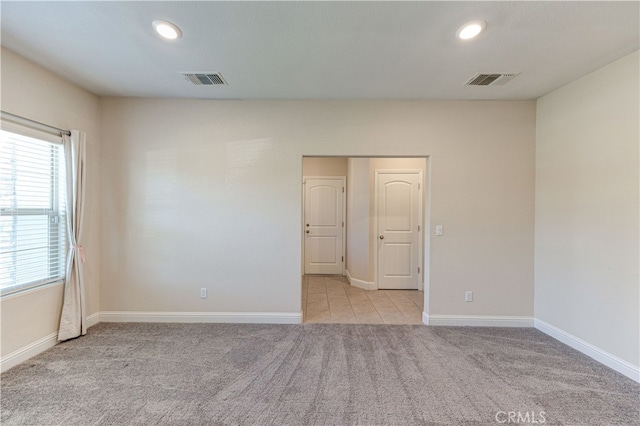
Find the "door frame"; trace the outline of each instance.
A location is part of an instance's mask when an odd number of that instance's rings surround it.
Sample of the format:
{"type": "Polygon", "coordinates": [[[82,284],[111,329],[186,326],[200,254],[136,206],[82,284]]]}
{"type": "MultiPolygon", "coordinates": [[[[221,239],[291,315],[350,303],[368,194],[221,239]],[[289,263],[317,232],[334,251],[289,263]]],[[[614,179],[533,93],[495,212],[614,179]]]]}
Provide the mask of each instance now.
{"type": "Polygon", "coordinates": [[[376,289],[379,289],[378,272],[379,253],[378,244],[378,222],[379,218],[378,207],[378,196],[379,176],[382,174],[417,174],[419,178],[418,205],[418,221],[419,225],[418,246],[418,257],[420,265],[420,271],[418,274],[418,290],[423,291],[425,287],[424,278],[425,270],[427,266],[423,258],[424,254],[425,244],[427,244],[427,240],[425,236],[425,231],[426,225],[423,219],[424,215],[424,190],[425,185],[423,173],[421,169],[374,169],[374,195],[373,218],[373,227],[374,253],[374,281],[376,289]]]}
{"type": "Polygon", "coordinates": [[[301,264],[303,275],[305,271],[306,245],[305,231],[306,201],[306,179],[327,180],[341,180],[343,189],[342,194],[342,258],[343,258],[342,262],[341,275],[345,276],[346,256],[346,176],[303,176],[302,177],[302,221],[301,225],[302,245],[302,260],[301,264]]]}

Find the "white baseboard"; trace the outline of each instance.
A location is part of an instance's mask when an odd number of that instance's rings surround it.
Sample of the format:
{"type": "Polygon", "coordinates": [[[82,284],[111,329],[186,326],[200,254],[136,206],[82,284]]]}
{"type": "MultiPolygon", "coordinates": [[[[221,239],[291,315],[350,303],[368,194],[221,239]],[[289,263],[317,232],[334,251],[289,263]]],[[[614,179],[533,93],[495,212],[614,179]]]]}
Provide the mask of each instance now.
{"type": "Polygon", "coordinates": [[[87,328],[91,327],[99,323],[100,321],[100,312],[97,312],[93,314],[88,316],[86,319],[87,324],[87,328]]]}
{"type": "Polygon", "coordinates": [[[556,327],[541,320],[535,319],[535,328],[544,333],[567,345],[592,358],[604,365],[622,374],[639,383],[640,383],[640,368],[605,351],[579,338],[556,327]]]}
{"type": "MultiPolygon", "coordinates": [[[[0,371],[3,372],[39,354],[58,344],[58,332],[54,332],[34,342],[7,355],[0,360],[0,371]]],[[[87,317],[87,328],[100,323],[100,313],[97,312],[87,317]]]]}
{"type": "Polygon", "coordinates": [[[239,312],[158,312],[136,311],[101,311],[99,317],[100,322],[162,322],[185,323],[260,323],[283,324],[298,324],[302,323],[302,313],[239,312]]]}
{"type": "Polygon", "coordinates": [[[488,327],[533,327],[534,321],[533,317],[513,316],[494,316],[472,315],[429,315],[423,312],[423,323],[432,326],[465,326],[488,327]]]}
{"type": "Polygon", "coordinates": [[[355,287],[357,287],[366,290],[377,290],[377,286],[374,282],[370,282],[354,278],[351,276],[348,270],[346,270],[346,275],[349,282],[355,287]]]}
{"type": "Polygon", "coordinates": [[[41,353],[54,346],[58,343],[57,336],[58,338],[58,332],[54,332],[36,341],[13,352],[4,357],[0,361],[0,371],[3,372],[41,353]]]}

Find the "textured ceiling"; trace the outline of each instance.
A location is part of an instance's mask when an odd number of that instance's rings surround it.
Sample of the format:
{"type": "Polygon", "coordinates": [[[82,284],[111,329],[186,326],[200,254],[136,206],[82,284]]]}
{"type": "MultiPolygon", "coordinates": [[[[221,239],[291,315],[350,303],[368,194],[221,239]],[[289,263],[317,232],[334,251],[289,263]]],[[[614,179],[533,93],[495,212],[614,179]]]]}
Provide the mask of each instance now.
{"type": "Polygon", "coordinates": [[[535,99],[640,48],[639,2],[248,2],[124,1],[102,2],[21,2],[1,1],[2,45],[99,95],[233,99],[535,99]],[[463,84],[477,72],[521,74],[502,87],[468,87],[463,84]],[[220,71],[229,86],[194,86],[178,73],[187,71],[220,71]],[[184,36],[176,42],[164,42],[153,31],[151,22],[157,18],[172,21],[182,29],[184,36]],[[487,21],[487,28],[476,40],[458,41],[454,34],[461,24],[477,18],[487,21]]]}

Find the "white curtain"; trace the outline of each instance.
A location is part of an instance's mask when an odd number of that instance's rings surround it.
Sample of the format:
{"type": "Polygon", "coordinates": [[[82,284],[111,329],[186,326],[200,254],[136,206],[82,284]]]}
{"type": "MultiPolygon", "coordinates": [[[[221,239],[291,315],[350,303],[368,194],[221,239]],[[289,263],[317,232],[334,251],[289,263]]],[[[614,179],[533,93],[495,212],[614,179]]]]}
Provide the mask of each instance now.
{"type": "Polygon", "coordinates": [[[75,130],[71,130],[71,136],[63,135],[63,141],[66,165],[67,191],[67,225],[69,249],[67,257],[67,264],[63,306],[58,336],[59,342],[86,334],[85,290],[83,273],[84,253],[82,246],[82,229],[86,176],[86,155],[85,151],[86,141],[86,133],[75,130]]]}

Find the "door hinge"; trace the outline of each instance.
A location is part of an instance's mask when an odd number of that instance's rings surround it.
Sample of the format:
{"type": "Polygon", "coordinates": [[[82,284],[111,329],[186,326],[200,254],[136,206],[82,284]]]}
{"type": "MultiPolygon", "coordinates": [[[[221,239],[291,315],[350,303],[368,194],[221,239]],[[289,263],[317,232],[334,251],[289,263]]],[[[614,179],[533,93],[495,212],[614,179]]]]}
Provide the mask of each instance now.
{"type": "Polygon", "coordinates": [[[342,227],[344,228],[344,220],[342,223],[342,227]]]}
{"type": "Polygon", "coordinates": [[[418,182],[418,190],[420,190],[421,186],[420,182],[419,184],[418,182]]]}
{"type": "Polygon", "coordinates": [[[418,267],[418,273],[420,273],[420,267],[418,267]]]}
{"type": "Polygon", "coordinates": [[[343,186],[342,188],[342,192],[344,193],[345,192],[345,188],[343,186]]]}
{"type": "Polygon", "coordinates": [[[342,256],[342,262],[344,262],[344,256],[342,256]]]}
{"type": "Polygon", "coordinates": [[[418,231],[422,230],[421,229],[420,225],[418,225],[418,231]]]}

